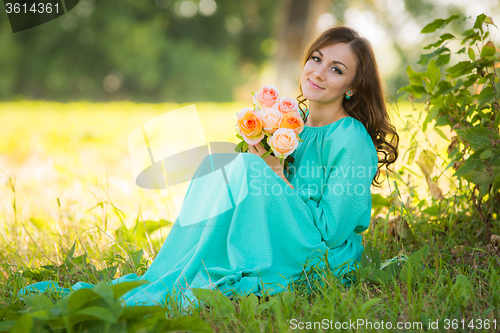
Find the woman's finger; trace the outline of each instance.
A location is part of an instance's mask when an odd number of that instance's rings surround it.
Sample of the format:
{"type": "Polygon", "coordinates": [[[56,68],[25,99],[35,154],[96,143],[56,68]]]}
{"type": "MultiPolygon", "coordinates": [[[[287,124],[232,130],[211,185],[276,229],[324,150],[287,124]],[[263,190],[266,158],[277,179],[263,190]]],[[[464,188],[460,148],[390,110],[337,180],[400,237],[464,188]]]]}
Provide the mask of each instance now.
{"type": "Polygon", "coordinates": [[[260,155],[261,155],[265,153],[266,153],[266,149],[260,144],[256,145],[255,147],[260,155]]]}
{"type": "Polygon", "coordinates": [[[261,155],[257,147],[258,146],[249,146],[250,149],[252,149],[252,153],[253,153],[257,155],[261,155]]]}

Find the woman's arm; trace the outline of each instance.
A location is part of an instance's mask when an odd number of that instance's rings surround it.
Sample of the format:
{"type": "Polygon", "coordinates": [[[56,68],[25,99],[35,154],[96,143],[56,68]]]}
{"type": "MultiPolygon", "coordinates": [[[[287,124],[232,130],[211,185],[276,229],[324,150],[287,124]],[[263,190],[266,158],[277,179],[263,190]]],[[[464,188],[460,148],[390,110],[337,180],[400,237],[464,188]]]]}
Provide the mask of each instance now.
{"type": "Polygon", "coordinates": [[[328,156],[328,172],[321,193],[315,190],[308,191],[307,186],[298,190],[298,194],[312,212],[314,222],[327,246],[334,248],[342,245],[353,232],[358,233],[364,230],[369,226],[371,214],[371,183],[377,168],[377,155],[371,139],[362,127],[357,128],[359,124],[355,123],[348,128],[339,135],[334,137],[323,145],[324,156],[328,156]]]}
{"type": "MultiPolygon", "coordinates": [[[[295,188],[293,186],[284,175],[283,166],[280,162],[280,160],[277,156],[268,155],[264,160],[277,175],[281,178],[293,189],[295,188]]],[[[259,144],[255,146],[249,146],[249,152],[256,155],[261,156],[268,151],[265,148],[259,144]]]]}

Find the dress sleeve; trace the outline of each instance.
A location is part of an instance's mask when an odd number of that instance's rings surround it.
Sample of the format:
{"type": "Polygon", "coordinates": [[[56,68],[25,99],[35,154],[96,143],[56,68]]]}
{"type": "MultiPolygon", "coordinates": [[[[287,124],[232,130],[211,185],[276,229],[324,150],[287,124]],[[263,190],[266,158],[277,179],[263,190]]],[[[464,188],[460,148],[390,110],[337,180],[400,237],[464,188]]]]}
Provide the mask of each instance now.
{"type": "Polygon", "coordinates": [[[351,234],[362,232],[368,228],[371,216],[371,183],[377,169],[377,155],[371,139],[361,123],[351,123],[340,135],[336,134],[330,137],[326,137],[322,149],[327,154],[328,166],[325,176],[326,180],[321,194],[310,196],[299,191],[299,195],[310,209],[313,215],[314,222],[327,246],[334,248],[342,245],[351,234]]]}

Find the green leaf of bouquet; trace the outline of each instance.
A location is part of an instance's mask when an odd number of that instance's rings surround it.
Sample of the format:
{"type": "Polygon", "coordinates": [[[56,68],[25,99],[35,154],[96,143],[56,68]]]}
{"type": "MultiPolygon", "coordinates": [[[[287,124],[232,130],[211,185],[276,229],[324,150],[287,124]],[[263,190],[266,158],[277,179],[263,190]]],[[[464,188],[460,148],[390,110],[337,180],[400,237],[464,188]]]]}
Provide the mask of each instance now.
{"type": "Polygon", "coordinates": [[[149,284],[149,282],[144,280],[138,280],[136,281],[131,281],[119,283],[111,286],[115,298],[119,298],[120,297],[129,291],[140,286],[144,285],[149,284]]]}
{"type": "Polygon", "coordinates": [[[236,136],[238,139],[243,140],[243,138],[240,134],[236,134],[236,136]]]}
{"type": "Polygon", "coordinates": [[[108,322],[115,323],[117,322],[116,318],[105,308],[101,307],[93,306],[95,307],[89,307],[81,310],[76,314],[91,316],[108,322]]]}
{"type": "Polygon", "coordinates": [[[249,146],[250,145],[246,142],[245,141],[242,147],[242,151],[245,152],[248,150],[249,146]]]}
{"type": "Polygon", "coordinates": [[[269,137],[268,136],[264,136],[262,140],[261,140],[259,144],[265,148],[267,150],[271,149],[270,148],[270,146],[268,140],[269,137]]]}
{"type": "Polygon", "coordinates": [[[236,146],[234,150],[239,153],[243,151],[243,146],[245,142],[246,141],[243,141],[239,142],[237,146],[236,146]]]}
{"type": "Polygon", "coordinates": [[[272,155],[270,154],[274,152],[272,150],[269,150],[261,156],[264,160],[267,156],[272,155]]]}

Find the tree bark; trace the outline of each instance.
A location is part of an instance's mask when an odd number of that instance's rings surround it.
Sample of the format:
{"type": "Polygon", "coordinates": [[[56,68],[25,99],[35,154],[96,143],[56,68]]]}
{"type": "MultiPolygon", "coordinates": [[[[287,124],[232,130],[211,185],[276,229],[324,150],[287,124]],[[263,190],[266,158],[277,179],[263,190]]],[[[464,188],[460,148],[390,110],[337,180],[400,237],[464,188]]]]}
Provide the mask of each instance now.
{"type": "Polygon", "coordinates": [[[321,31],[317,31],[317,21],[319,16],[327,11],[332,0],[280,0],[281,2],[278,20],[277,38],[278,42],[278,50],[275,56],[276,70],[277,77],[276,82],[281,95],[282,91],[290,97],[296,97],[289,94],[299,94],[299,87],[301,68],[301,62],[305,49],[321,31]]]}

